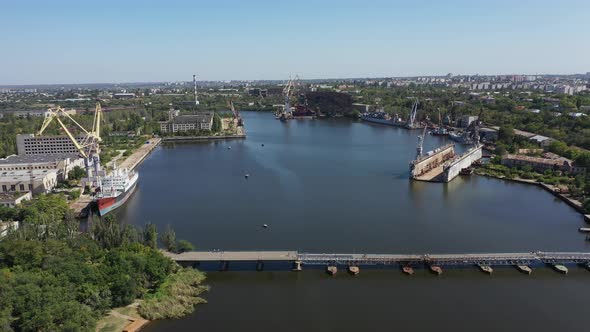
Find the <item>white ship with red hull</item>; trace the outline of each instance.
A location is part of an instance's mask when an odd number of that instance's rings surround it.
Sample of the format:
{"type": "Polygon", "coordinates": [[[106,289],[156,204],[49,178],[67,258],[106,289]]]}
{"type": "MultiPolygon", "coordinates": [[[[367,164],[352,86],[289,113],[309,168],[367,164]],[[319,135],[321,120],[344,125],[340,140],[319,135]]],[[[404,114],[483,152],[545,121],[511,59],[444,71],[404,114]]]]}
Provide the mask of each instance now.
{"type": "Polygon", "coordinates": [[[138,173],[124,169],[115,169],[112,174],[101,179],[101,183],[100,190],[97,194],[96,202],[98,207],[99,215],[104,216],[124,204],[129,198],[135,190],[139,177],[138,173]]]}

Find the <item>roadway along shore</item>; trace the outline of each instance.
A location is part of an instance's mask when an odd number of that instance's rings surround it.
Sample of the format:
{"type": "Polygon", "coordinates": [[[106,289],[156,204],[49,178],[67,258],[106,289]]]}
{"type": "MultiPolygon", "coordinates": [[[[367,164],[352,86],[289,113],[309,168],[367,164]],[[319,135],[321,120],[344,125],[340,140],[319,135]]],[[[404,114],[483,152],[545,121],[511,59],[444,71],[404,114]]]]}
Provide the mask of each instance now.
{"type": "Polygon", "coordinates": [[[146,144],[143,145],[135,151],[118,166],[121,168],[126,168],[130,170],[133,170],[160,144],[162,139],[158,137],[156,138],[151,138],[146,140],[146,144]]]}

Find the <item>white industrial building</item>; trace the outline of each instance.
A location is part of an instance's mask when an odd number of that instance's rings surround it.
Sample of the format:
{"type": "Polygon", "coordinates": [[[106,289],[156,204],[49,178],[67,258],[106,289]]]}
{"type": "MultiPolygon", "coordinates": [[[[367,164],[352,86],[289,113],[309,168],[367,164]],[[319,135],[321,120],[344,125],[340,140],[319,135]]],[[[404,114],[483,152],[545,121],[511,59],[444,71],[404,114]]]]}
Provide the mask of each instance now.
{"type": "Polygon", "coordinates": [[[33,194],[48,193],[55,188],[58,182],[58,170],[53,170],[41,169],[39,170],[24,170],[0,171],[0,193],[30,192],[33,194]]]}
{"type": "Polygon", "coordinates": [[[173,117],[168,121],[160,122],[160,129],[162,133],[169,133],[184,132],[192,130],[211,130],[213,122],[213,113],[207,112],[205,113],[194,114],[188,115],[181,115],[173,117]]]}
{"type": "Polygon", "coordinates": [[[77,154],[50,154],[48,155],[13,155],[3,159],[0,159],[0,172],[9,171],[38,170],[56,170],[58,175],[58,180],[66,180],[68,172],[77,166],[84,167],[84,160],[77,154]]]}

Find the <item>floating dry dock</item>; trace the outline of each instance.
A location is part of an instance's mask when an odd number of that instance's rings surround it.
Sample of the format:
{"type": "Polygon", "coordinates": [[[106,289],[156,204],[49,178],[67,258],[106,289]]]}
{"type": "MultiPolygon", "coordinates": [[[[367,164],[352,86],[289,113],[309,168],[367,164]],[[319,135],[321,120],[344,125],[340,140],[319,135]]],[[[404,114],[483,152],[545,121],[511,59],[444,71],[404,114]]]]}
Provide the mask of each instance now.
{"type": "Polygon", "coordinates": [[[454,144],[447,144],[418,157],[410,163],[410,175],[412,179],[420,181],[437,182],[449,182],[459,175],[462,170],[471,167],[474,162],[482,158],[482,146],[480,145],[471,148],[461,155],[455,155],[454,144]]]}
{"type": "Polygon", "coordinates": [[[302,271],[304,266],[325,266],[334,267],[333,271],[327,271],[335,274],[338,265],[348,267],[349,273],[358,274],[361,266],[375,266],[414,267],[427,266],[438,274],[442,273],[442,267],[468,267],[473,266],[488,267],[485,272],[492,271],[492,266],[513,266],[525,273],[532,271],[528,266],[548,265],[563,273],[565,265],[575,265],[590,266],[590,253],[576,252],[543,252],[517,253],[488,253],[466,254],[339,254],[317,253],[302,253],[295,251],[194,251],[180,254],[164,252],[166,256],[183,265],[190,266],[198,266],[203,263],[219,263],[219,269],[224,271],[230,269],[230,264],[245,263],[250,264],[258,270],[262,270],[264,263],[287,263],[290,268],[296,271],[302,271]]]}

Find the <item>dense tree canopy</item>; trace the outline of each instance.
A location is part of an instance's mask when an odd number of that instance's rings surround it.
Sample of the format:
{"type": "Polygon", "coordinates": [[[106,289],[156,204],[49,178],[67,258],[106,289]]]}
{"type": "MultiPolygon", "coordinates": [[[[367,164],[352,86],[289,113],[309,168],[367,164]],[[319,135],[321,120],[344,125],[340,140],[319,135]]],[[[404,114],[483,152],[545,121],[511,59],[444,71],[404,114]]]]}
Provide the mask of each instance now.
{"type": "MultiPolygon", "coordinates": [[[[157,290],[170,277],[181,268],[152,246],[158,233],[153,225],[146,228],[147,239],[142,238],[143,232],[129,225],[122,225],[111,217],[93,223],[90,233],[78,233],[78,222],[68,218],[70,214],[62,197],[55,195],[46,195],[16,209],[15,216],[23,222],[19,230],[11,233],[0,242],[0,330],[8,331],[93,331],[97,320],[113,307],[124,306],[157,290]],[[145,239],[150,246],[143,245],[145,239]]],[[[195,299],[202,290],[193,277],[186,277],[192,284],[181,286],[195,296],[189,302],[195,304],[203,302],[195,299]]],[[[153,308],[158,308],[158,299],[151,299],[153,308]]],[[[187,305],[182,312],[191,312],[193,305],[187,305]]],[[[151,315],[159,316],[157,312],[150,311],[151,315]]]]}

